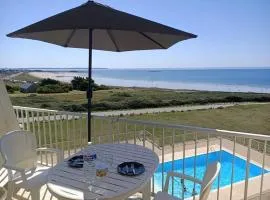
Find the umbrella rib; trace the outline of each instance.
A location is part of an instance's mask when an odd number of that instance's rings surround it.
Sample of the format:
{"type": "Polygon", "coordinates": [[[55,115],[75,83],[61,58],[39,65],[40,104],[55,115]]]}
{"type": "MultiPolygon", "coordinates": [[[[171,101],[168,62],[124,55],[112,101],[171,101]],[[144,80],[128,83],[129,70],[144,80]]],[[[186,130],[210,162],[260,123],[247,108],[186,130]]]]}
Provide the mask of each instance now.
{"type": "Polygon", "coordinates": [[[149,36],[142,32],[139,32],[140,34],[154,43],[163,49],[168,49],[165,47],[161,44],[149,36]]]}
{"type": "Polygon", "coordinates": [[[120,52],[119,48],[115,40],[114,36],[113,36],[111,31],[109,30],[107,30],[107,32],[116,49],[117,52],[120,52]]]}
{"type": "Polygon", "coordinates": [[[64,47],[68,47],[68,45],[70,42],[76,31],[76,29],[73,29],[71,33],[67,39],[66,43],[65,43],[64,47]]]}

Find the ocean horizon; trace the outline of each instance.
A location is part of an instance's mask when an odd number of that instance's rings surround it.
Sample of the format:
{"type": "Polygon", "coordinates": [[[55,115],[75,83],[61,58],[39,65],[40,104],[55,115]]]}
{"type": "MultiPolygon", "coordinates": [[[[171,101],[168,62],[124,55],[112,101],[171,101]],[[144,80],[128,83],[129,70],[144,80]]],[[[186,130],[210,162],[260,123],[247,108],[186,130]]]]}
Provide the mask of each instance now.
{"type": "MultiPolygon", "coordinates": [[[[205,68],[201,69],[197,68],[193,68],[189,69],[185,68],[151,68],[121,69],[99,68],[93,68],[93,78],[97,84],[101,84],[115,86],[138,87],[151,87],[158,88],[177,89],[198,90],[213,91],[236,92],[247,92],[266,93],[270,93],[270,68],[267,67],[263,68],[205,68]]],[[[87,77],[87,68],[20,68],[30,71],[41,72],[53,72],[58,80],[69,82],[73,79],[74,76],[78,76],[87,77]]]]}

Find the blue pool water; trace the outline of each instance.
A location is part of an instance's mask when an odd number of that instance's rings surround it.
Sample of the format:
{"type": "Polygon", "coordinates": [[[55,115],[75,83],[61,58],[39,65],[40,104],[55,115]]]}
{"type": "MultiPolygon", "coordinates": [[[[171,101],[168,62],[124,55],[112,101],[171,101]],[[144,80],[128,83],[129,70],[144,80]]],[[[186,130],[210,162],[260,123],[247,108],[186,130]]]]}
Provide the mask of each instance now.
{"type": "MultiPolygon", "coordinates": [[[[208,154],[208,163],[211,163],[215,161],[219,161],[221,155],[220,188],[225,186],[230,185],[231,181],[232,171],[232,163],[233,155],[225,151],[217,151],[208,154]]],[[[245,180],[246,161],[236,156],[235,155],[234,166],[234,170],[233,183],[239,182],[245,180]]],[[[204,174],[206,169],[206,161],[207,157],[205,153],[197,156],[196,161],[196,178],[202,180],[204,174]]],[[[160,191],[162,187],[162,164],[160,164],[157,170],[154,175],[155,187],[155,191],[160,191]]],[[[189,175],[194,176],[194,161],[195,157],[189,157],[185,159],[185,174],[189,175]]],[[[250,171],[249,178],[257,176],[262,174],[262,168],[254,164],[250,163],[250,171]]],[[[182,197],[182,187],[179,179],[175,178],[174,183],[174,196],[182,197]]],[[[183,159],[179,159],[174,161],[174,171],[182,173],[183,171],[183,159]]],[[[185,181],[185,185],[188,191],[184,193],[185,198],[192,196],[193,182],[185,181]]],[[[168,172],[172,170],[172,162],[164,162],[164,183],[165,183],[167,171],[168,172]]],[[[216,179],[211,189],[217,189],[218,185],[218,180],[216,179]]],[[[195,188],[197,193],[201,192],[200,191],[200,185],[196,184],[195,188]]],[[[172,185],[170,181],[169,188],[169,193],[172,194],[172,185]]],[[[270,171],[264,170],[264,173],[268,173],[270,171]]]]}

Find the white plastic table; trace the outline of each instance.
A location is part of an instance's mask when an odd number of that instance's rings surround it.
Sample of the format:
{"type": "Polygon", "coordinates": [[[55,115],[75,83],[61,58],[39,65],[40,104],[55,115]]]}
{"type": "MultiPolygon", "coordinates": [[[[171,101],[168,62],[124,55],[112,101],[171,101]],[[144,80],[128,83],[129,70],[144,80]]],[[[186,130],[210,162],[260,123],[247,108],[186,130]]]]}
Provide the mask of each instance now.
{"type": "MultiPolygon", "coordinates": [[[[121,200],[126,198],[137,192],[143,192],[143,200],[150,200],[151,192],[150,181],[159,164],[159,157],[152,151],[144,147],[132,144],[102,144],[98,145],[91,145],[87,147],[87,151],[94,147],[99,152],[107,153],[113,155],[113,168],[108,172],[107,176],[96,180],[92,185],[91,192],[85,182],[83,168],[76,169],[68,167],[67,160],[58,164],[53,168],[50,171],[48,175],[48,182],[47,184],[49,191],[59,199],[64,198],[75,200],[90,199],[99,199],[121,200]],[[143,164],[145,167],[145,171],[143,174],[133,177],[125,176],[118,174],[116,169],[118,164],[129,161],[136,161],[143,164]]],[[[76,154],[83,154],[80,152],[76,154]]]]}

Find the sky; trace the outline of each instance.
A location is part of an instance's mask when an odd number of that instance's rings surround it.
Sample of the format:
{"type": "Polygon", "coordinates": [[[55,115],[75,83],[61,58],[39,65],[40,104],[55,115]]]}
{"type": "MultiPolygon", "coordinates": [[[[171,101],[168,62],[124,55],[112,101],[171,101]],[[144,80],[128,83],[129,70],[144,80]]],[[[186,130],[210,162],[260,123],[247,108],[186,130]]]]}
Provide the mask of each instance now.
{"type": "MultiPolygon", "coordinates": [[[[104,51],[93,51],[93,67],[124,68],[215,68],[270,67],[270,0],[166,0],[96,0],[100,3],[106,4],[116,9],[131,13],[185,31],[198,35],[197,39],[192,39],[181,42],[166,50],[155,50],[124,52],[119,53],[104,51]]],[[[88,66],[88,51],[84,49],[78,49],[66,48],[42,42],[23,39],[7,38],[6,34],[58,13],[77,6],[85,2],[85,0],[48,0],[44,1],[30,0],[0,0],[0,68],[16,68],[21,67],[25,68],[64,67],[78,67],[83,68],[88,66]]]]}

